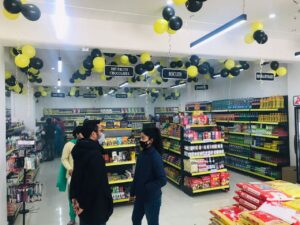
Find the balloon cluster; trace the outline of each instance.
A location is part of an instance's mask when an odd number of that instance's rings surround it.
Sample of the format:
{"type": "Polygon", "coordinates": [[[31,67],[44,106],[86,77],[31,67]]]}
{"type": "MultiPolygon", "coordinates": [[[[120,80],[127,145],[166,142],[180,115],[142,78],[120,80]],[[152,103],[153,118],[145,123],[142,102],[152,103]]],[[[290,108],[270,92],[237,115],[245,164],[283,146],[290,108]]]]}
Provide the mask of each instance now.
{"type": "Polygon", "coordinates": [[[35,92],[34,95],[36,98],[42,97],[46,97],[48,95],[48,91],[47,88],[43,87],[44,86],[39,86],[38,89],[39,90],[35,92]]]}
{"type": "Polygon", "coordinates": [[[43,67],[43,62],[41,58],[36,57],[36,50],[33,46],[29,45],[24,45],[23,47],[19,49],[13,48],[12,47],[10,51],[13,57],[15,57],[14,61],[15,61],[16,66],[19,67],[21,71],[27,75],[30,82],[35,83],[33,82],[42,83],[42,79],[39,77],[40,73],[40,71],[43,67]]]}
{"type": "MultiPolygon", "coordinates": [[[[104,57],[99,49],[93,49],[91,52],[91,54],[85,58],[82,64],[78,70],[74,73],[69,81],[72,83],[78,82],[81,80],[86,80],[87,77],[91,76],[92,71],[95,72],[100,73],[104,72],[104,70],[106,62],[105,57],[104,57]]],[[[106,81],[110,79],[105,77],[106,81]]]]}
{"type": "Polygon", "coordinates": [[[272,61],[270,64],[270,68],[272,69],[272,73],[276,76],[274,77],[281,76],[285,76],[287,73],[287,68],[285,67],[280,67],[280,65],[278,61],[272,61]]]}
{"type": "Polygon", "coordinates": [[[9,71],[5,71],[5,78],[6,90],[16,92],[14,93],[22,94],[23,92],[24,87],[23,83],[19,83],[16,79],[16,77],[9,71]]]}
{"type": "Polygon", "coordinates": [[[176,91],[169,93],[171,94],[165,94],[165,93],[162,95],[163,99],[167,101],[168,100],[178,100],[180,96],[180,92],[178,90],[174,90],[176,91]]]}
{"type": "Polygon", "coordinates": [[[197,82],[198,80],[197,78],[198,74],[205,75],[205,74],[209,74],[213,75],[214,73],[214,68],[209,64],[211,63],[207,62],[200,63],[200,59],[197,55],[193,55],[188,59],[190,60],[185,63],[185,67],[187,68],[188,80],[188,82],[195,81],[193,82],[197,82]]]}
{"type": "Polygon", "coordinates": [[[32,4],[25,4],[26,2],[26,0],[4,0],[3,3],[4,8],[3,11],[4,16],[8,19],[13,20],[17,19],[19,17],[20,13],[27,19],[31,21],[36,21],[40,18],[41,14],[40,10],[36,5],[32,4]]]}
{"type": "Polygon", "coordinates": [[[264,26],[262,22],[256,21],[251,24],[251,32],[247,34],[246,35],[244,40],[246,44],[251,44],[255,41],[254,40],[259,44],[265,44],[268,40],[268,36],[263,30],[264,26]]]}
{"type": "Polygon", "coordinates": [[[174,61],[170,62],[170,67],[173,68],[182,68],[183,66],[183,62],[180,60],[176,61],[174,61]]]}
{"type": "MultiPolygon", "coordinates": [[[[184,2],[186,7],[189,11],[194,13],[199,11],[202,7],[203,6],[203,2],[207,1],[205,0],[182,0],[179,2],[184,2]]],[[[175,4],[177,2],[174,0],[175,4]]],[[[178,1],[180,0],[176,0],[178,1]]]]}
{"type": "Polygon", "coordinates": [[[79,97],[80,96],[80,92],[78,88],[76,87],[71,87],[70,91],[69,92],[69,96],[71,96],[74,97],[72,96],[79,97]]]}
{"type": "Polygon", "coordinates": [[[166,32],[169,34],[175,34],[176,32],[176,31],[180,30],[183,24],[183,23],[182,19],[178,16],[175,15],[175,11],[173,7],[169,6],[165,6],[163,9],[162,14],[163,18],[157,19],[153,25],[153,27],[154,31],[158,34],[162,34],[166,32]]]}
{"type": "Polygon", "coordinates": [[[239,61],[240,65],[236,65],[235,61],[232,59],[227,59],[224,63],[224,68],[220,72],[221,77],[225,78],[227,77],[232,78],[238,76],[240,74],[241,70],[248,70],[250,67],[249,63],[245,61],[239,61]]]}

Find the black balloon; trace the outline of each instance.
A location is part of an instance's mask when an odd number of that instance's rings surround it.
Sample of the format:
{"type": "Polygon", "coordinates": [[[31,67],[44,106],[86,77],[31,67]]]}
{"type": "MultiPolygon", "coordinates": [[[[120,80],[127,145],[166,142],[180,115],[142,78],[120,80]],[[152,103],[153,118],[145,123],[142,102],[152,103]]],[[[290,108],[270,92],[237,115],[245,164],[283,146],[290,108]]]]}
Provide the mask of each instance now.
{"type": "Polygon", "coordinates": [[[79,97],[80,95],[80,94],[79,90],[76,90],[75,93],[75,97],[79,97]]]}
{"type": "Polygon", "coordinates": [[[74,83],[75,82],[73,78],[72,77],[69,81],[71,82],[69,83],[74,83]]]}
{"type": "Polygon", "coordinates": [[[196,83],[198,82],[198,77],[194,77],[196,78],[192,78],[192,81],[196,83]]]}
{"type": "Polygon", "coordinates": [[[38,57],[34,57],[30,59],[30,63],[29,66],[34,68],[38,70],[42,69],[43,65],[43,61],[39,58],[38,57]]]}
{"type": "Polygon", "coordinates": [[[244,70],[248,70],[250,67],[249,63],[245,62],[247,63],[241,64],[241,66],[244,70]]]}
{"type": "Polygon", "coordinates": [[[141,77],[139,75],[136,79],[136,81],[140,82],[141,81],[141,77]]]}
{"type": "Polygon", "coordinates": [[[128,87],[125,87],[124,90],[125,93],[129,93],[129,91],[130,91],[128,87]]]}
{"type": "Polygon", "coordinates": [[[117,54],[113,53],[104,53],[105,56],[109,57],[113,57],[117,54]]]}
{"type": "Polygon", "coordinates": [[[176,80],[175,83],[175,85],[179,85],[180,84],[180,80],[176,80]]]}
{"type": "Polygon", "coordinates": [[[136,78],[134,76],[132,79],[133,84],[134,83],[136,82],[136,78]]]}
{"type": "Polygon", "coordinates": [[[27,72],[29,68],[30,67],[27,67],[23,68],[19,68],[21,72],[28,74],[27,73],[27,72]]]}
{"type": "Polygon", "coordinates": [[[106,79],[107,81],[112,80],[113,77],[106,77],[106,79]]]}
{"type": "Polygon", "coordinates": [[[187,81],[190,83],[190,81],[191,83],[193,79],[189,77],[187,81]]]}
{"type": "Polygon", "coordinates": [[[191,66],[191,63],[187,61],[186,63],[185,61],[185,68],[189,68],[187,67],[191,66]]]}
{"type": "Polygon", "coordinates": [[[209,68],[206,66],[202,64],[198,66],[198,70],[200,74],[207,74],[209,72],[209,68]]]}
{"type": "Polygon", "coordinates": [[[229,70],[225,69],[222,69],[220,73],[221,77],[225,77],[224,78],[229,76],[229,70]]]}
{"type": "Polygon", "coordinates": [[[42,83],[42,79],[41,78],[37,78],[39,79],[36,79],[37,84],[38,83],[42,83]]]}
{"type": "Polygon", "coordinates": [[[214,74],[214,68],[213,67],[209,67],[209,74],[214,74]]]}
{"type": "Polygon", "coordinates": [[[13,56],[18,56],[16,55],[22,54],[20,49],[19,51],[17,48],[13,48],[12,47],[11,52],[13,56]]]}
{"type": "Polygon", "coordinates": [[[198,66],[200,59],[197,55],[193,55],[190,57],[190,61],[191,65],[198,66]]]}
{"type": "Polygon", "coordinates": [[[83,66],[84,68],[89,70],[93,68],[93,65],[92,58],[93,57],[89,56],[83,61],[83,66]]]}
{"type": "Polygon", "coordinates": [[[260,43],[263,38],[265,35],[264,31],[260,30],[258,30],[254,32],[253,37],[257,42],[258,43],[260,43]]]}
{"type": "Polygon", "coordinates": [[[187,9],[191,12],[195,12],[199,11],[202,7],[203,3],[203,0],[188,0],[185,4],[187,9]]]}
{"type": "Polygon", "coordinates": [[[16,84],[16,78],[13,76],[9,77],[11,78],[5,80],[6,84],[9,86],[15,86],[16,84]]]}
{"type": "Polygon", "coordinates": [[[117,63],[113,61],[114,62],[109,63],[112,65],[117,65],[117,63]]]}
{"type": "Polygon", "coordinates": [[[259,43],[260,44],[264,44],[268,41],[268,37],[266,33],[261,39],[259,43]]]}
{"type": "Polygon", "coordinates": [[[35,5],[33,4],[23,4],[22,7],[21,13],[22,13],[24,17],[31,21],[35,21],[39,19],[41,15],[40,9],[35,5]]]}
{"type": "Polygon", "coordinates": [[[177,61],[177,67],[180,68],[183,66],[183,62],[181,61],[177,61]]]}
{"type": "Polygon", "coordinates": [[[164,7],[162,14],[164,19],[168,21],[174,16],[175,16],[175,11],[172,7],[168,6],[164,7]]]}
{"type": "Polygon", "coordinates": [[[99,57],[103,56],[102,55],[101,51],[98,49],[93,49],[91,52],[91,54],[92,58],[99,57]]]}
{"type": "Polygon", "coordinates": [[[138,60],[136,56],[131,56],[130,54],[129,58],[129,62],[132,64],[136,64],[138,60]]]}
{"type": "Polygon", "coordinates": [[[84,75],[80,75],[79,79],[80,78],[82,80],[86,80],[86,76],[84,75]]]}
{"type": "Polygon", "coordinates": [[[242,65],[247,63],[247,61],[240,61],[238,62],[242,65]]]}
{"type": "Polygon", "coordinates": [[[170,63],[170,67],[172,68],[176,68],[177,66],[177,62],[173,61],[170,63]]]}
{"type": "Polygon", "coordinates": [[[272,61],[270,65],[271,69],[273,70],[277,70],[279,67],[279,62],[277,61],[272,61]]]}
{"type": "Polygon", "coordinates": [[[135,66],[135,73],[139,75],[143,74],[145,71],[144,65],[143,64],[139,64],[135,66]]]}
{"type": "Polygon", "coordinates": [[[233,67],[230,71],[230,73],[234,76],[238,76],[240,73],[240,68],[236,67],[233,67]]]}
{"type": "Polygon", "coordinates": [[[84,75],[88,77],[91,76],[91,70],[86,70],[85,74],[84,75]]]}
{"type": "Polygon", "coordinates": [[[162,79],[163,82],[168,82],[168,79],[162,79]]]}
{"type": "Polygon", "coordinates": [[[154,63],[152,61],[149,61],[145,62],[145,67],[147,71],[152,71],[154,68],[154,63]]]}
{"type": "Polygon", "coordinates": [[[176,31],[180,29],[182,26],[183,22],[181,18],[177,16],[172,16],[174,17],[170,18],[169,22],[169,26],[172,30],[176,30],[176,31]]]}
{"type": "Polygon", "coordinates": [[[3,5],[6,10],[11,13],[14,14],[20,13],[22,9],[22,4],[20,0],[4,0],[3,5]]]}
{"type": "Polygon", "coordinates": [[[37,98],[41,97],[41,92],[36,92],[35,91],[34,96],[37,98]]]}
{"type": "MultiPolygon", "coordinates": [[[[160,81],[156,81],[156,84],[161,85],[161,82],[160,81]]],[[[155,94],[157,94],[156,92],[155,94]]]]}
{"type": "Polygon", "coordinates": [[[79,71],[77,71],[73,74],[72,78],[73,76],[73,79],[77,79],[80,78],[80,74],[79,71]]]}

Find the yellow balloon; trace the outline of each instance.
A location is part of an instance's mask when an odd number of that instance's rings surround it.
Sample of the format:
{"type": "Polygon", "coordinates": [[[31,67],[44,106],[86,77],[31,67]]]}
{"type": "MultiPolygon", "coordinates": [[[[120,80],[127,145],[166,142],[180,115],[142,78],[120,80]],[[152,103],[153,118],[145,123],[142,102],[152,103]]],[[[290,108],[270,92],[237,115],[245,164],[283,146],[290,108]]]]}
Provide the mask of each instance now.
{"type": "Polygon", "coordinates": [[[27,0],[21,0],[22,5],[23,4],[26,4],[27,2],[27,0]]]}
{"type": "Polygon", "coordinates": [[[188,67],[187,69],[187,73],[190,78],[194,78],[197,77],[198,73],[198,68],[197,67],[192,65],[193,66],[188,67]]]}
{"type": "Polygon", "coordinates": [[[44,98],[45,97],[47,96],[47,92],[46,91],[42,91],[41,94],[44,98]]]}
{"type": "Polygon", "coordinates": [[[262,22],[258,21],[254,22],[251,24],[251,30],[254,32],[258,30],[263,30],[264,26],[262,22]]]}
{"type": "Polygon", "coordinates": [[[235,63],[233,59],[228,59],[227,61],[226,59],[224,66],[225,64],[225,68],[229,70],[232,69],[235,65],[235,63]]]}
{"type": "Polygon", "coordinates": [[[156,69],[155,68],[147,74],[151,75],[154,75],[156,73],[156,69]]]}
{"type": "Polygon", "coordinates": [[[120,58],[120,60],[123,65],[126,65],[130,64],[129,59],[130,58],[126,55],[122,55],[120,58]]]}
{"type": "Polygon", "coordinates": [[[235,77],[231,74],[229,74],[228,77],[229,79],[233,79],[235,77]]]}
{"type": "Polygon", "coordinates": [[[188,1],[186,0],[173,0],[173,2],[177,5],[182,5],[186,3],[188,1]]]}
{"type": "Polygon", "coordinates": [[[159,82],[162,82],[162,78],[160,76],[155,79],[159,82]]]}
{"type": "Polygon", "coordinates": [[[20,54],[16,56],[15,59],[15,63],[18,67],[23,68],[27,67],[29,65],[30,61],[29,57],[23,54],[20,54]]]}
{"type": "Polygon", "coordinates": [[[83,75],[86,73],[86,70],[82,67],[79,68],[79,72],[82,76],[83,75]]]}
{"type": "Polygon", "coordinates": [[[204,77],[206,80],[210,80],[211,78],[212,77],[208,74],[205,74],[204,77]]]}
{"type": "Polygon", "coordinates": [[[96,68],[92,69],[94,70],[94,72],[98,73],[102,73],[103,72],[105,68],[104,67],[102,68],[96,68]]]}
{"type": "Polygon", "coordinates": [[[28,69],[28,72],[30,72],[35,75],[36,74],[40,71],[36,69],[31,67],[31,68],[28,69]]]}
{"type": "Polygon", "coordinates": [[[105,66],[105,58],[103,57],[95,57],[93,61],[93,63],[94,67],[98,69],[106,67],[105,66]]]}
{"type": "Polygon", "coordinates": [[[153,25],[153,27],[154,31],[158,34],[161,34],[165,33],[168,29],[168,21],[164,19],[158,19],[158,21],[157,19],[153,25]]]}
{"type": "Polygon", "coordinates": [[[175,91],[175,96],[178,97],[180,96],[180,92],[179,91],[175,91]]]}
{"type": "Polygon", "coordinates": [[[10,20],[15,20],[19,17],[20,13],[14,14],[11,13],[4,9],[3,8],[3,13],[4,17],[5,17],[10,20]]]}
{"type": "Polygon", "coordinates": [[[156,84],[156,78],[153,78],[151,81],[152,84],[156,84]]]}
{"type": "Polygon", "coordinates": [[[171,34],[172,35],[176,33],[176,31],[171,29],[171,28],[168,27],[168,31],[167,29],[168,34],[171,34]]]}
{"type": "Polygon", "coordinates": [[[76,83],[80,83],[81,80],[79,79],[75,79],[74,82],[74,83],[78,84],[76,83]]]}
{"type": "Polygon", "coordinates": [[[100,75],[100,80],[105,81],[106,80],[106,76],[103,74],[100,75]]]}
{"type": "Polygon", "coordinates": [[[44,91],[44,87],[43,86],[39,86],[38,89],[41,93],[42,92],[44,91]]]}
{"type": "Polygon", "coordinates": [[[254,42],[253,33],[250,33],[246,34],[246,35],[244,39],[244,40],[246,44],[250,44],[254,42]]]}
{"type": "Polygon", "coordinates": [[[128,98],[129,97],[132,97],[132,93],[128,92],[130,93],[127,93],[128,98]]]}
{"type": "Polygon", "coordinates": [[[70,91],[69,95],[70,93],[70,96],[75,96],[75,91],[70,91]]]}
{"type": "Polygon", "coordinates": [[[17,93],[19,93],[21,91],[21,87],[19,85],[15,85],[17,86],[14,86],[13,90],[17,93]]]}
{"type": "Polygon", "coordinates": [[[12,74],[10,71],[5,71],[5,80],[11,78],[12,74]]]}
{"type": "Polygon", "coordinates": [[[142,53],[140,59],[141,57],[141,61],[143,64],[148,61],[151,61],[151,55],[149,53],[145,52],[146,53],[142,53]]]}
{"type": "Polygon", "coordinates": [[[129,84],[133,83],[132,80],[131,76],[129,79],[128,77],[128,83],[131,83],[129,84]]]}
{"type": "Polygon", "coordinates": [[[287,69],[284,67],[280,67],[276,70],[276,74],[279,76],[285,76],[287,73],[287,69]]]}
{"type": "Polygon", "coordinates": [[[22,48],[22,54],[28,56],[30,58],[34,57],[36,55],[36,51],[34,47],[30,45],[24,45],[22,48]]]}
{"type": "Polygon", "coordinates": [[[118,65],[122,63],[121,62],[120,56],[116,56],[115,55],[114,60],[118,65]]]}

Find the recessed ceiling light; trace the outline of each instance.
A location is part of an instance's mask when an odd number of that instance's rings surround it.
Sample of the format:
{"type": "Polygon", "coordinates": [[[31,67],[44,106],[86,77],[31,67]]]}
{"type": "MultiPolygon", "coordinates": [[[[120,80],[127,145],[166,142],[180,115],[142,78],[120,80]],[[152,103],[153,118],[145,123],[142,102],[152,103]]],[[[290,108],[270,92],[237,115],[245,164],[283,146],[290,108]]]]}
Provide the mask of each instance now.
{"type": "Polygon", "coordinates": [[[276,18],[276,14],[275,13],[271,13],[270,15],[269,13],[269,18],[272,19],[276,18]]]}
{"type": "Polygon", "coordinates": [[[55,67],[52,67],[51,70],[55,70],[55,67]]]}

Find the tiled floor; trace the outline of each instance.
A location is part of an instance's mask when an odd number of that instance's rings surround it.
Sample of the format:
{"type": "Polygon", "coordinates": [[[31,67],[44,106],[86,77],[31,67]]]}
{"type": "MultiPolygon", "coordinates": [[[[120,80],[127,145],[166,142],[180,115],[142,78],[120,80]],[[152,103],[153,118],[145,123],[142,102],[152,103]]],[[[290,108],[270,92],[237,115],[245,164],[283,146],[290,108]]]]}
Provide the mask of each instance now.
{"type": "MultiPolygon", "coordinates": [[[[163,190],[163,197],[160,220],[160,224],[165,225],[205,225],[209,223],[210,216],[209,211],[210,209],[231,204],[233,203],[232,197],[233,197],[235,189],[235,184],[239,182],[244,182],[255,181],[255,178],[249,177],[232,172],[231,183],[231,190],[228,192],[212,192],[193,197],[188,196],[171,184],[168,183],[166,187],[163,190]]],[[[42,163],[39,175],[37,179],[44,184],[44,194],[42,202],[27,207],[33,211],[26,215],[26,225],[66,225],[68,221],[68,206],[66,193],[60,193],[56,188],[56,179],[59,168],[59,160],[55,160],[57,161],[42,163]]],[[[130,225],[131,221],[132,205],[125,205],[121,206],[115,207],[114,212],[107,225],[130,225]]],[[[22,225],[22,216],[18,215],[15,225],[22,225]]],[[[145,220],[143,224],[147,224],[145,220]]]]}

